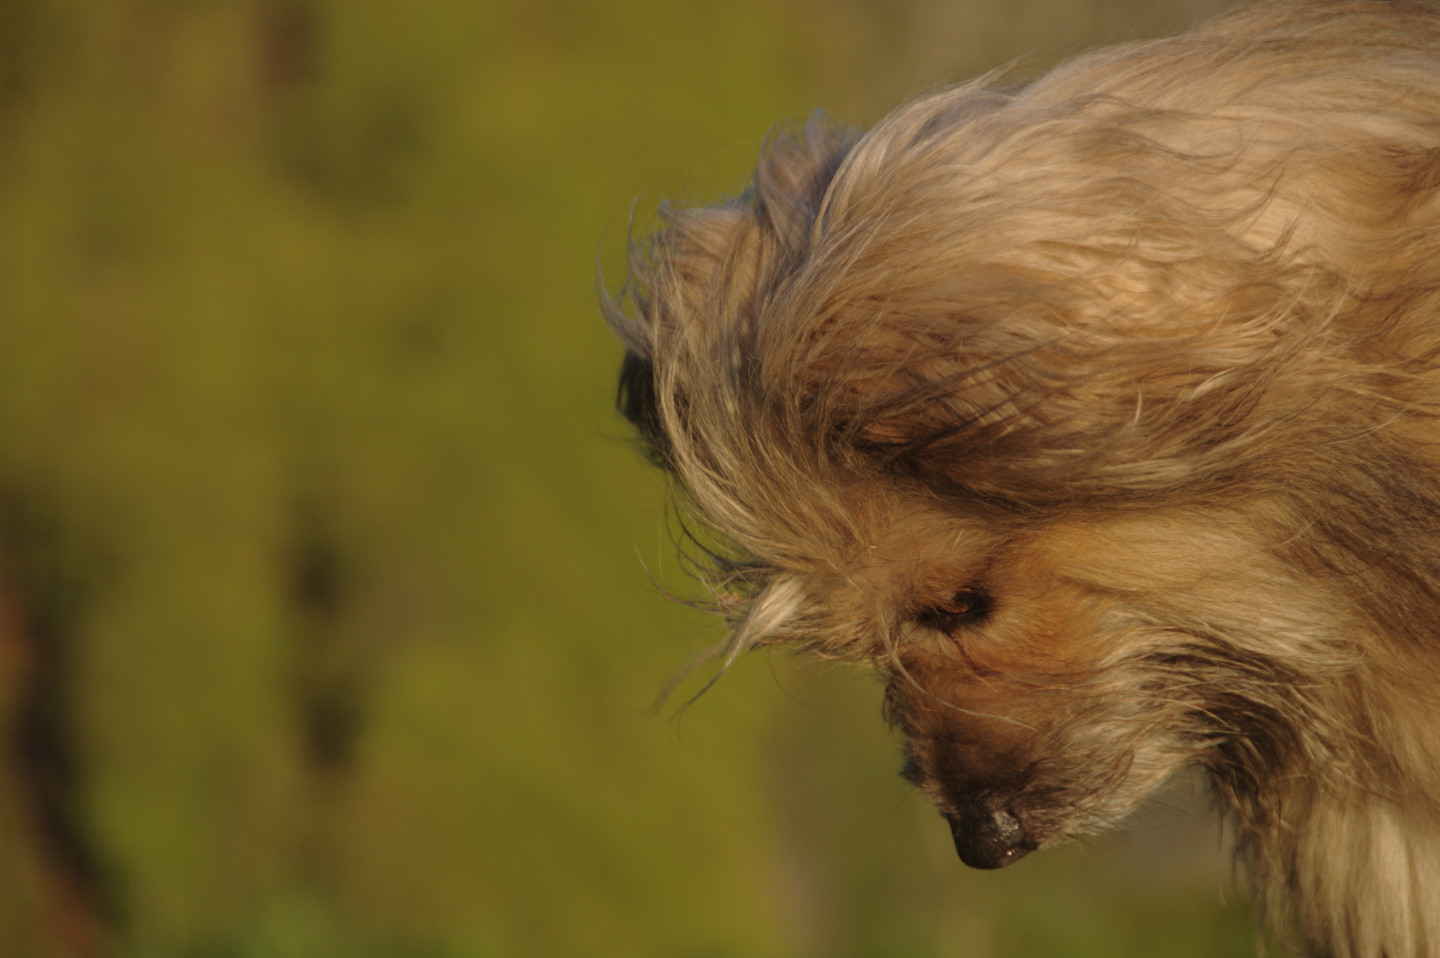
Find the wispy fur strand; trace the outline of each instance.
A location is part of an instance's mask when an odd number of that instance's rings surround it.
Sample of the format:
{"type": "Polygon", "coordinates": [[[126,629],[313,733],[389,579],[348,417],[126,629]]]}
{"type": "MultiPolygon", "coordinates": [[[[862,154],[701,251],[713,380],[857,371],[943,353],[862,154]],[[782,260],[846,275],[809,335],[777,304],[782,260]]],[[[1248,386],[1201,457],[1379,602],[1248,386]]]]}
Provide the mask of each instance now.
{"type": "Polygon", "coordinates": [[[982,868],[1008,864],[1033,849],[1114,825],[1182,765],[1204,766],[1235,824],[1240,849],[1274,925],[1317,956],[1440,956],[1440,12],[1424,3],[1329,0],[1244,8],[1181,37],[1099,50],[1024,85],[995,74],[912,101],[864,134],[816,120],[771,136],[747,191],[711,208],[663,209],[661,229],[634,247],[627,288],[605,310],[627,350],[619,402],[714,542],[702,564],[717,606],[736,626],[723,660],[761,644],[796,643],[824,655],[872,661],[887,679],[887,714],[906,737],[906,773],[950,821],[961,858],[982,868]]]}

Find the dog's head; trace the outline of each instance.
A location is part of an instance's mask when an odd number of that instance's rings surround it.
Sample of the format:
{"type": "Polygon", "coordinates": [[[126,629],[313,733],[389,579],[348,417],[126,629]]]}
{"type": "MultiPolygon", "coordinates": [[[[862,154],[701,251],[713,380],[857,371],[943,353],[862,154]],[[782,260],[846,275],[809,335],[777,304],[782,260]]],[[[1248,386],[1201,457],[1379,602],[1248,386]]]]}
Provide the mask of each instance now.
{"type": "MultiPolygon", "coordinates": [[[[1311,707],[1320,685],[1340,696],[1357,660],[1354,637],[1373,630],[1369,575],[1399,554],[1387,531],[1403,529],[1407,381],[1379,357],[1408,350],[1403,318],[1434,286],[1405,287],[1420,262],[1437,262],[1437,231],[1376,258],[1377,238],[1416,213],[1416,164],[1429,145],[1407,142],[1398,119],[1367,113],[1365,136],[1391,124],[1386,151],[1362,150],[1337,119],[1345,92],[1312,64],[1354,42],[1320,18],[1281,45],[1254,41],[1274,23],[1261,12],[1223,21],[1208,34],[1093,56],[1019,90],[987,79],[915,101],[863,136],[818,121],[770,140],[748,191],[714,208],[662,212],[663,227],[633,253],[631,283],[607,316],[627,347],[619,404],[708,530],[703,560],[715,604],[736,626],[725,654],[776,642],[873,663],[886,679],[886,714],[905,737],[905,776],[936,802],[967,864],[997,868],[1036,847],[1112,825],[1182,764],[1207,765],[1223,792],[1255,796],[1255,778],[1350,749],[1354,736],[1311,707]]],[[[1373,87],[1403,113],[1402,78],[1373,60],[1373,87]]]]}

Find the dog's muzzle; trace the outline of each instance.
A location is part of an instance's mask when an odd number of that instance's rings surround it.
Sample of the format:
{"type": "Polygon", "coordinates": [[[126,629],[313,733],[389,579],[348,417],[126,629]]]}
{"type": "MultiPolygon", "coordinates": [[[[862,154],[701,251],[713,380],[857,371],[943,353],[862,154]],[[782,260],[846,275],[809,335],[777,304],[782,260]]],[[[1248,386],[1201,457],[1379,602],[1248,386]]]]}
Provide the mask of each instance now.
{"type": "Polygon", "coordinates": [[[982,809],[966,810],[947,818],[959,857],[968,866],[979,869],[993,869],[1003,867],[1019,860],[1037,847],[1035,842],[1029,837],[1020,821],[1006,808],[996,810],[982,809]]]}

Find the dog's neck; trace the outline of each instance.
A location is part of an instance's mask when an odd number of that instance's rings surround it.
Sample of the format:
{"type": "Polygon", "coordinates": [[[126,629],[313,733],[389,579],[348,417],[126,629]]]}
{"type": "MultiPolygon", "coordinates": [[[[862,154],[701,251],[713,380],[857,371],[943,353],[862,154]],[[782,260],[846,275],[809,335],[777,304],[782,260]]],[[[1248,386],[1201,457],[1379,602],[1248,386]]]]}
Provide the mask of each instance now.
{"type": "MultiPolygon", "coordinates": [[[[1240,859],[1246,864],[1268,910],[1287,917],[1300,938],[1316,944],[1315,954],[1340,958],[1389,955],[1425,955],[1440,952],[1440,790],[1424,791],[1440,768],[1440,738],[1418,733],[1426,726],[1400,713],[1418,707],[1414,698],[1398,695],[1389,699],[1373,699],[1369,728],[1348,730],[1346,747],[1333,751],[1327,763],[1308,755],[1266,770],[1263,782],[1240,771],[1237,765],[1211,770],[1218,793],[1231,805],[1236,822],[1240,859]],[[1325,779],[1316,781],[1315,769],[1324,769],[1325,779]]],[[[1337,683],[1324,694],[1347,696],[1346,683],[1337,683]]]]}

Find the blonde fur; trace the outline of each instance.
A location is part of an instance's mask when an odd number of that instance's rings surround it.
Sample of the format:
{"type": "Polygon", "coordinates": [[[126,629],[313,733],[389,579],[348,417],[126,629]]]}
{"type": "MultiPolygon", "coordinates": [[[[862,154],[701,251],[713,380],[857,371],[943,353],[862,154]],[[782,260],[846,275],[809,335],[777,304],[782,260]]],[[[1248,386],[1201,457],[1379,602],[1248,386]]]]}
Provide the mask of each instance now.
{"type": "Polygon", "coordinates": [[[747,191],[711,208],[662,210],[663,227],[635,249],[628,286],[605,312],[627,349],[620,404],[715,542],[699,557],[716,605],[736,626],[723,658],[775,642],[874,663],[887,679],[887,715],[906,736],[907,774],[950,820],[962,858],[986,868],[1118,822],[1178,767],[1203,765],[1236,825],[1240,850],[1277,928],[1294,932],[1316,956],[1440,955],[1440,121],[1440,13],[1425,3],[1344,0],[1268,5],[1237,11],[1182,37],[1100,50],[1024,85],[995,74],[915,100],[864,134],[816,120],[770,138],[747,191]]]}

